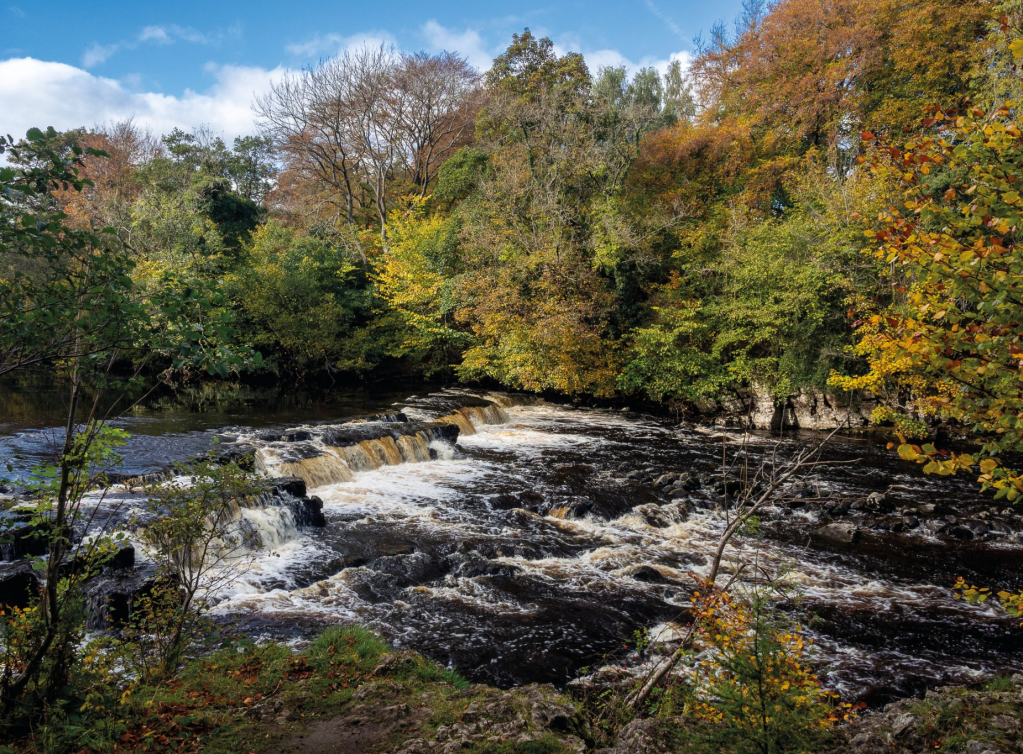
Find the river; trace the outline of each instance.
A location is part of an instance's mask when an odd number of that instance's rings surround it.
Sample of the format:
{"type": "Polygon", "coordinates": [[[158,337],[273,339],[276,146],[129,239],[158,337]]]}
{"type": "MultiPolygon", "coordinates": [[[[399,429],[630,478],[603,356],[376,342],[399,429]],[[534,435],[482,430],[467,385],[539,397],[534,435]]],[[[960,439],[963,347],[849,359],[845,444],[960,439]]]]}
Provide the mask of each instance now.
{"type": "MultiPolygon", "coordinates": [[[[399,437],[400,451],[379,452],[379,462],[346,462],[343,477],[322,476],[322,455],[307,478],[322,503],[327,526],[313,529],[255,511],[249,515],[267,543],[228,591],[219,595],[215,614],[254,635],[298,641],[341,621],[368,624],[395,644],[423,652],[476,680],[506,686],[538,680],[563,685],[610,658],[628,664],[643,661],[623,650],[640,628],[661,632],[684,615],[693,583],[690,573],[705,573],[722,525],[722,496],[713,488],[723,449],[734,454],[743,440],[740,431],[677,426],[666,418],[628,411],[576,407],[492,394],[422,391],[417,398],[400,389],[309,395],[294,391],[199,398],[165,396],[144,401],[119,422],[134,435],[125,452],[125,470],[138,474],[206,449],[217,435],[258,445],[257,462],[274,474],[314,467],[291,450],[352,415],[403,411],[408,420],[435,420],[453,405],[496,401],[500,408],[464,414],[457,444],[426,438],[418,451],[399,437]],[[670,497],[649,483],[664,472],[690,472],[705,481],[701,489],[670,497]],[[295,427],[287,443],[274,441],[295,427]]],[[[900,461],[875,438],[843,436],[833,439],[824,457],[857,463],[817,468],[809,483],[814,499],[861,500],[873,492],[885,492],[888,509],[880,516],[863,509],[827,513],[819,501],[776,508],[765,514],[762,536],[738,539],[728,558],[754,552],[798,594],[783,605],[807,623],[824,681],[850,699],[877,704],[939,685],[976,680],[989,673],[1023,670],[1023,643],[1014,622],[991,607],[974,607],[951,599],[955,577],[1001,588],[1023,587],[1023,543],[1019,516],[977,492],[969,478],[930,478],[900,461]],[[820,535],[820,527],[837,516],[860,527],[856,542],[842,542],[820,535]]],[[[24,395],[0,423],[0,458],[21,467],[45,457],[58,433],[59,395],[32,402],[24,395]]],[[[768,452],[790,453],[818,439],[815,435],[753,433],[748,445],[752,463],[768,452]]]]}

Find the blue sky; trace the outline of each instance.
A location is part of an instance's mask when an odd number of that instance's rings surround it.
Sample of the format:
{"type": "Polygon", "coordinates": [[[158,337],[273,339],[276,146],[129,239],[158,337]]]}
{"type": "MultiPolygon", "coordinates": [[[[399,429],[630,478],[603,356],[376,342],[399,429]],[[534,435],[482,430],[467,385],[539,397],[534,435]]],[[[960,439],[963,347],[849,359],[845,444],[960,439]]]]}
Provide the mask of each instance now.
{"type": "Polygon", "coordinates": [[[687,59],[695,36],[719,20],[730,21],[737,13],[742,0],[623,0],[619,2],[572,0],[507,4],[465,1],[430,3],[385,0],[354,2],[251,0],[247,2],[124,1],[110,2],[26,2],[22,0],[0,0],[0,131],[19,135],[31,126],[86,127],[132,116],[159,132],[207,123],[229,137],[253,131],[250,101],[275,78],[347,47],[384,42],[406,50],[456,50],[482,69],[508,44],[511,34],[528,26],[535,34],[549,36],[560,51],[581,51],[594,71],[602,65],[624,64],[632,70],[647,64],[663,68],[673,58],[687,59]]]}

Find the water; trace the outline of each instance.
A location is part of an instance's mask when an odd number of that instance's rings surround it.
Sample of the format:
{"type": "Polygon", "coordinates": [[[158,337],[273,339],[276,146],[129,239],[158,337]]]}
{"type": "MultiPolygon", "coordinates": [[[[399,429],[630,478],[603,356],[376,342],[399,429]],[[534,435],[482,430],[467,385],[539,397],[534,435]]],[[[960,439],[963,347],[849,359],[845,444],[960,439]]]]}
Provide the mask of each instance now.
{"type": "MultiPolygon", "coordinates": [[[[683,619],[693,583],[688,572],[705,573],[722,525],[718,496],[709,485],[676,504],[626,475],[634,470],[692,471],[709,480],[719,467],[723,444],[739,436],[680,429],[657,417],[565,406],[505,404],[502,412],[452,411],[450,405],[472,403],[472,396],[448,394],[444,400],[392,401],[390,395],[372,396],[361,411],[390,411],[403,406],[412,422],[442,418],[463,428],[456,445],[423,437],[424,447],[404,447],[402,439],[362,440],[338,450],[322,438],[349,430],[321,425],[351,414],[332,408],[249,417],[234,412],[227,423],[247,426],[235,433],[259,446],[264,466],[278,474],[291,454],[335,453],[348,471],[311,491],[323,500],[326,528],[301,528],[276,511],[247,511],[245,516],[267,544],[217,606],[217,613],[256,635],[305,638],[330,625],[354,620],[372,626],[397,645],[417,649],[479,681],[508,685],[539,680],[563,685],[622,650],[636,630],[683,619]],[[302,424],[302,440],[286,443],[254,428],[302,424]]],[[[968,479],[926,478],[872,440],[847,438],[835,440],[826,456],[860,462],[817,470],[813,494],[854,499],[895,486],[888,495],[900,509],[920,509],[923,524],[909,533],[869,530],[855,544],[839,544],[814,534],[822,520],[819,503],[766,518],[763,539],[740,539],[728,558],[760,549],[760,558],[802,595],[794,604],[782,604],[809,622],[824,680],[849,698],[878,703],[940,684],[975,680],[983,674],[1023,669],[1023,644],[1013,622],[991,608],[970,607],[950,598],[956,576],[1000,588],[1023,587],[1023,550],[1012,518],[982,513],[993,533],[984,541],[964,541],[944,536],[952,511],[987,511],[994,503],[978,495],[968,479]]],[[[210,437],[224,413],[198,414],[184,435],[210,437]]],[[[758,434],[751,445],[754,456],[774,448],[774,438],[758,434]]],[[[817,438],[797,435],[781,439],[787,453],[817,438]]],[[[392,425],[370,422],[359,427],[367,438],[392,425]]],[[[313,474],[298,461],[285,471],[313,474]]]]}

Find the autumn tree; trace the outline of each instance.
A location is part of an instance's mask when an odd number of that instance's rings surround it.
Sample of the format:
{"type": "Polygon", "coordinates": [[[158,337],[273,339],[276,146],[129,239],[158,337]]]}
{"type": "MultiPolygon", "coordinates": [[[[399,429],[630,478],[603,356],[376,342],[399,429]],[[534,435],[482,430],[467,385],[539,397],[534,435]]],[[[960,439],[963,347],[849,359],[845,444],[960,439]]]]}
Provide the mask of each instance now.
{"type": "Polygon", "coordinates": [[[924,472],[943,474],[979,467],[981,481],[997,490],[998,496],[1016,500],[1023,491],[1023,478],[1011,462],[1003,466],[1002,456],[1023,450],[1023,342],[1023,301],[1019,294],[1023,272],[1019,249],[1023,148],[1019,118],[1011,107],[1003,107],[989,113],[977,107],[956,115],[935,109],[924,123],[925,131],[907,141],[878,147],[870,164],[877,176],[900,184],[903,196],[880,215],[879,228],[866,231],[876,243],[873,253],[896,270],[890,281],[894,293],[890,307],[873,311],[863,307],[857,350],[870,367],[863,375],[834,375],[833,384],[847,389],[862,388],[880,391],[894,383],[904,400],[888,403],[876,418],[895,421],[904,438],[928,416],[943,416],[962,422],[982,444],[977,453],[959,455],[905,442],[899,448],[900,456],[924,464],[924,472]]]}

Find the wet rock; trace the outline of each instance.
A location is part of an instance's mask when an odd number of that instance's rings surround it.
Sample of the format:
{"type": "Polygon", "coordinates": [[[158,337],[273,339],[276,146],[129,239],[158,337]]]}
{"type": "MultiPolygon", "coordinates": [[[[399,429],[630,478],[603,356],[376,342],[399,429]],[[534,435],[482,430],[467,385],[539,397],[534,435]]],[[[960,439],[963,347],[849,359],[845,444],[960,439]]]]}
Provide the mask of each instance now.
{"type": "Polygon", "coordinates": [[[859,529],[855,524],[847,522],[834,522],[819,528],[816,532],[817,536],[836,542],[849,544],[857,541],[860,535],[859,529]]]}
{"type": "Polygon", "coordinates": [[[666,528],[672,525],[673,521],[663,512],[659,506],[652,504],[638,506],[633,509],[633,514],[642,518],[645,523],[650,526],[656,528],[666,528]]]}
{"type": "Polygon", "coordinates": [[[989,528],[985,523],[978,521],[967,522],[966,527],[972,531],[975,536],[981,537],[989,532],[989,528]]]}
{"type": "Polygon", "coordinates": [[[299,509],[296,513],[296,521],[300,526],[303,525],[321,528],[326,526],[326,520],[322,511],[323,507],[323,500],[317,496],[310,496],[300,500],[298,504],[299,509]]]}
{"type": "Polygon", "coordinates": [[[894,505],[886,494],[881,492],[873,492],[866,498],[865,505],[866,509],[876,513],[889,513],[894,511],[894,505]]]}
{"type": "Polygon", "coordinates": [[[667,580],[662,573],[653,567],[646,565],[642,565],[632,569],[629,575],[636,580],[648,583],[662,583],[667,580]]]}
{"type": "Polygon", "coordinates": [[[676,477],[670,474],[662,474],[654,480],[653,485],[654,489],[659,490],[664,489],[675,481],[676,477]]]}
{"type": "Polygon", "coordinates": [[[45,555],[48,548],[46,533],[48,529],[48,521],[32,522],[37,515],[35,511],[27,508],[15,508],[8,511],[0,511],[0,561],[14,561],[28,557],[45,555]]]}
{"type": "Polygon", "coordinates": [[[234,463],[246,470],[253,470],[255,463],[254,457],[257,449],[254,445],[246,442],[236,442],[232,443],[222,443],[214,445],[208,452],[198,457],[197,460],[212,460],[223,465],[234,463]]]}
{"type": "Polygon", "coordinates": [[[301,478],[294,475],[289,477],[280,477],[272,479],[271,482],[273,489],[278,492],[284,492],[298,498],[305,497],[307,489],[306,482],[301,478]]]}
{"type": "Polygon", "coordinates": [[[39,588],[40,582],[30,562],[20,562],[9,564],[0,564],[0,606],[19,607],[19,608],[27,606],[32,596],[39,588]]]}
{"type": "Polygon", "coordinates": [[[918,528],[920,524],[919,519],[914,516],[908,515],[903,517],[903,522],[906,529],[913,529],[918,528]]]}
{"type": "Polygon", "coordinates": [[[459,576],[470,578],[485,576],[511,576],[520,572],[521,568],[513,564],[491,560],[474,551],[455,553],[449,559],[454,566],[453,572],[459,576]]]}
{"type": "Polygon", "coordinates": [[[945,528],[944,533],[948,536],[962,540],[972,540],[976,537],[974,531],[969,527],[962,525],[955,525],[945,528]]]}
{"type": "Polygon", "coordinates": [[[734,497],[744,489],[744,485],[741,481],[733,479],[728,479],[718,482],[715,486],[715,490],[720,494],[734,497]]]}
{"type": "Polygon", "coordinates": [[[702,484],[699,478],[691,473],[681,479],[681,485],[683,490],[690,492],[697,491],[701,488],[702,484]]]}

